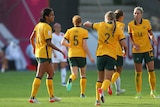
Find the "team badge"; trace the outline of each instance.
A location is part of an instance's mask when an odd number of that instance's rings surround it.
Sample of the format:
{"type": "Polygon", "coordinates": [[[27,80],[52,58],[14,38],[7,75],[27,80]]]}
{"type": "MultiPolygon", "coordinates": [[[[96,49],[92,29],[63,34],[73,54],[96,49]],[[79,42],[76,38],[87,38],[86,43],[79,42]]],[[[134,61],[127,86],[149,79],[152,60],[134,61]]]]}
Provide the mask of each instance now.
{"type": "Polygon", "coordinates": [[[51,31],[48,31],[48,35],[51,35],[51,31]]]}

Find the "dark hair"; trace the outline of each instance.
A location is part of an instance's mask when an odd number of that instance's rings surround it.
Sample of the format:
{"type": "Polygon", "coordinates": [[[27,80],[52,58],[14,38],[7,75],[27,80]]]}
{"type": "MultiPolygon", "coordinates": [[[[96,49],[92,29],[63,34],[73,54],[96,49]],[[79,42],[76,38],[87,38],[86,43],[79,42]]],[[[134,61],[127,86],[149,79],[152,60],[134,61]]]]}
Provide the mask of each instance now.
{"type": "Polygon", "coordinates": [[[114,28],[112,32],[112,35],[114,35],[116,28],[116,21],[114,19],[113,23],[114,22],[113,26],[114,24],[114,28]]]}
{"type": "Polygon", "coordinates": [[[119,18],[119,17],[123,16],[123,11],[119,9],[118,8],[115,12],[116,18],[117,21],[119,18]]]}
{"type": "Polygon", "coordinates": [[[53,9],[51,8],[46,8],[42,10],[41,13],[41,19],[40,17],[39,22],[45,22],[46,21],[45,16],[49,16],[51,11],[53,11],[53,9]]]}

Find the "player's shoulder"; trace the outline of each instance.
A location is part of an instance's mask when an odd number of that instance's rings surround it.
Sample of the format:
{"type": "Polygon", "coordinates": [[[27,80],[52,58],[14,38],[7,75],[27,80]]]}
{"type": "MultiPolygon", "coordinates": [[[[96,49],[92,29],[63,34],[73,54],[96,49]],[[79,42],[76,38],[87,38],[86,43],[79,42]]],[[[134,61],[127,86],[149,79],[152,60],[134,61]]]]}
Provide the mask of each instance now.
{"type": "Polygon", "coordinates": [[[69,28],[68,28],[66,32],[69,32],[73,30],[75,28],[73,27],[69,28]]]}
{"type": "Polygon", "coordinates": [[[116,25],[119,26],[125,26],[125,23],[118,21],[116,21],[116,25]]]}
{"type": "Polygon", "coordinates": [[[88,34],[88,30],[85,28],[81,27],[80,29],[82,30],[80,31],[86,34],[88,34]]]}
{"type": "Polygon", "coordinates": [[[88,31],[86,28],[82,27],[79,28],[82,29],[84,31],[88,31]]]}
{"type": "Polygon", "coordinates": [[[147,19],[142,19],[142,21],[146,23],[151,22],[147,19]]]}
{"type": "Polygon", "coordinates": [[[102,25],[107,24],[103,21],[99,22],[96,22],[92,24],[94,25],[102,25]]]}
{"type": "Polygon", "coordinates": [[[73,30],[75,30],[75,29],[81,32],[83,32],[81,31],[85,32],[89,31],[85,28],[81,26],[77,26],[79,27],[73,27],[73,30]]]}

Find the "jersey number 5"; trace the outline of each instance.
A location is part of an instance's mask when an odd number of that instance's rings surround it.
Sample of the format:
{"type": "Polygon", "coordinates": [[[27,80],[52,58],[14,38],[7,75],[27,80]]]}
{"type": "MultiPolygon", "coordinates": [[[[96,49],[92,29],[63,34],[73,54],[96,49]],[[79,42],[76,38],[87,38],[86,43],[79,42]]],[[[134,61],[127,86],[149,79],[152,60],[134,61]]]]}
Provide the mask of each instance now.
{"type": "Polygon", "coordinates": [[[78,36],[76,35],[74,35],[74,46],[77,46],[78,44],[78,36]]]}

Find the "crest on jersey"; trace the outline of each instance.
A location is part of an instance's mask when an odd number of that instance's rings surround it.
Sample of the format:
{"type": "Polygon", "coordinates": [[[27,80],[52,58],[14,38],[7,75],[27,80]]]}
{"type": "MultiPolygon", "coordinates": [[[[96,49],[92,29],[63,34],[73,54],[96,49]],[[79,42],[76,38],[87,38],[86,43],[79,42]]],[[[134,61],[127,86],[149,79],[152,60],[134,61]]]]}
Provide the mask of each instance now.
{"type": "Polygon", "coordinates": [[[48,31],[48,35],[51,35],[53,33],[50,31],[48,31]]]}

